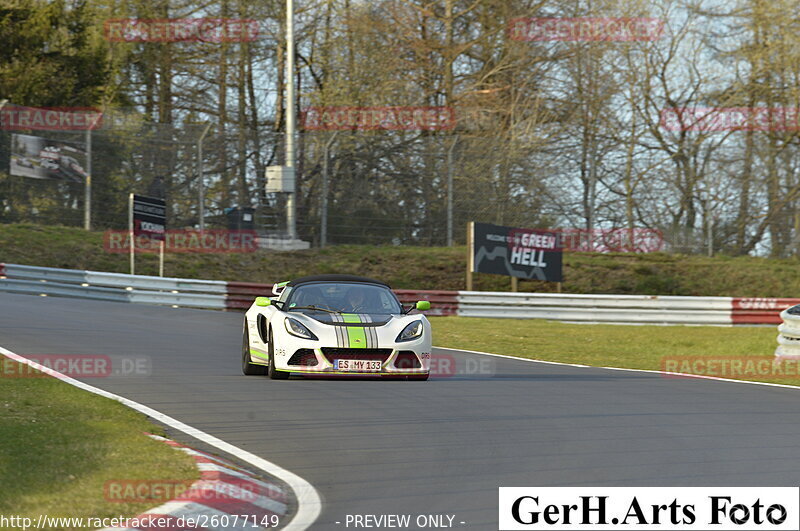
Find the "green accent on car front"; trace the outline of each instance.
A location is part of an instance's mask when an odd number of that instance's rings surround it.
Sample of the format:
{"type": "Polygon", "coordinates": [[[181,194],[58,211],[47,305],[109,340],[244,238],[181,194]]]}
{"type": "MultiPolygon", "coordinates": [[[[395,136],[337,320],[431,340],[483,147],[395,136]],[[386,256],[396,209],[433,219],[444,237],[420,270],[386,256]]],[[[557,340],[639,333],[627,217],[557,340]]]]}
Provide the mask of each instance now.
{"type": "MultiPolygon", "coordinates": [[[[361,327],[347,326],[346,329],[349,344],[349,348],[367,348],[367,341],[365,328],[361,327]]],[[[341,314],[345,323],[361,323],[362,321],[360,316],[356,314],[341,314]]]]}
{"type": "Polygon", "coordinates": [[[269,360],[269,355],[258,351],[251,348],[249,351],[251,355],[262,359],[269,360]]]}
{"type": "Polygon", "coordinates": [[[256,297],[255,302],[256,306],[262,307],[266,307],[270,305],[271,304],[271,300],[267,297],[256,297]]]}

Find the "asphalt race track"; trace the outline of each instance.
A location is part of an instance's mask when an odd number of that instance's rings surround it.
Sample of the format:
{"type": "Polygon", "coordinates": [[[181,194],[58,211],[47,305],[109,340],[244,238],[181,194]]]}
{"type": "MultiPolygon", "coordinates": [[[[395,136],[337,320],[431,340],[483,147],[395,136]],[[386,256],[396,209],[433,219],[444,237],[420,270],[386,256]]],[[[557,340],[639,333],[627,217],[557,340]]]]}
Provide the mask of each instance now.
{"type": "Polygon", "coordinates": [[[85,379],[88,383],[142,403],[265,458],[305,478],[317,488],[323,500],[323,512],[313,529],[344,529],[346,514],[455,514],[454,528],[481,530],[497,529],[497,502],[499,486],[794,486],[800,484],[800,463],[797,459],[800,435],[800,391],[706,380],[667,378],[654,374],[541,364],[462,353],[449,353],[479,370],[423,382],[343,380],[307,380],[271,381],[264,377],[245,377],[240,373],[241,314],[18,295],[0,294],[0,345],[19,354],[102,354],[117,359],[149,359],[148,374],[85,379]]]}

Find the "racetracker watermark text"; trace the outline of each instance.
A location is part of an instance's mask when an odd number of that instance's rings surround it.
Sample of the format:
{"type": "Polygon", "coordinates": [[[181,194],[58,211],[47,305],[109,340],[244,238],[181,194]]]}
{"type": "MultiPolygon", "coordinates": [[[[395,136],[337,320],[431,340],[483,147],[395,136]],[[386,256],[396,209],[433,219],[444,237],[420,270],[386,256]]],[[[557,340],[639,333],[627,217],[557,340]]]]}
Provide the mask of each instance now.
{"type": "Polygon", "coordinates": [[[199,503],[212,501],[219,502],[229,502],[233,500],[250,503],[255,503],[262,498],[268,497],[272,499],[284,497],[282,492],[255,482],[234,479],[230,481],[202,480],[195,481],[189,480],[148,480],[120,479],[107,481],[104,485],[104,498],[108,501],[114,503],[163,503],[176,499],[184,499],[199,503]]]}
{"type": "Polygon", "coordinates": [[[112,42],[209,42],[213,43],[230,42],[247,42],[256,40],[259,35],[259,22],[252,19],[214,18],[152,19],[146,19],[129,18],[107,20],[104,25],[104,31],[106,39],[112,42]]]}
{"type": "Polygon", "coordinates": [[[341,107],[308,107],[301,114],[301,122],[305,130],[418,130],[429,131],[453,129],[456,125],[455,112],[451,107],[422,107],[400,106],[370,107],[341,107]]]}
{"type": "MultiPolygon", "coordinates": [[[[42,367],[73,378],[139,377],[152,375],[152,359],[146,356],[114,356],[90,354],[27,354],[26,358],[42,367]]],[[[0,378],[38,378],[49,377],[47,371],[3,357],[0,361],[0,378]]]]}
{"type": "Polygon", "coordinates": [[[800,359],[747,356],[666,356],[661,358],[661,369],[663,377],[677,378],[697,376],[764,381],[779,379],[800,379],[800,359]]]}
{"type": "Polygon", "coordinates": [[[0,130],[62,130],[66,131],[98,129],[102,126],[103,113],[99,109],[82,107],[69,108],[59,107],[44,108],[19,106],[7,103],[0,111],[0,130]]]}
{"type": "Polygon", "coordinates": [[[525,41],[567,41],[571,42],[588,41],[650,41],[660,39],[663,33],[664,21],[654,18],[598,17],[551,18],[533,17],[512,19],[508,25],[508,32],[510,40],[525,41]]]}
{"type": "Polygon", "coordinates": [[[443,378],[456,377],[490,377],[496,374],[496,362],[493,358],[477,357],[457,357],[453,355],[444,353],[435,353],[430,356],[430,375],[433,377],[443,378]]]}
{"type": "Polygon", "coordinates": [[[800,131],[800,107],[731,107],[727,108],[717,107],[677,107],[663,109],[660,114],[660,124],[662,128],[672,131],[717,132],[738,131],[800,131]]]}
{"type": "MultiPolygon", "coordinates": [[[[165,247],[165,252],[174,253],[238,253],[253,252],[258,249],[257,232],[250,230],[167,230],[163,235],[165,247]]],[[[122,230],[109,230],[104,233],[104,251],[111,253],[125,253],[130,252],[130,232],[122,230]]],[[[145,234],[134,236],[135,252],[159,252],[160,241],[145,234]]]]}
{"type": "Polygon", "coordinates": [[[772,530],[777,531],[797,530],[800,519],[799,488],[795,487],[635,487],[592,487],[504,488],[499,488],[499,528],[505,531],[528,530],[566,530],[583,529],[589,531],[644,531],[648,530],[671,531],[695,530],[738,531],[772,530]]]}

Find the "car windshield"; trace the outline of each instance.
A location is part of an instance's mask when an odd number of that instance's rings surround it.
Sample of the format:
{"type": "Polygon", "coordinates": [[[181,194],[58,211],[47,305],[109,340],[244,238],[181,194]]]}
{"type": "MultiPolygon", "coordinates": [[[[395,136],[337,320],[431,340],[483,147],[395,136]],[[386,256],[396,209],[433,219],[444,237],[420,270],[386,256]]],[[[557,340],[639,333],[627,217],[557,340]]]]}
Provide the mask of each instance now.
{"type": "Polygon", "coordinates": [[[359,283],[321,283],[302,284],[294,288],[288,300],[288,310],[312,307],[344,313],[399,314],[403,311],[401,306],[393,292],[386,287],[373,284],[359,283]]]}

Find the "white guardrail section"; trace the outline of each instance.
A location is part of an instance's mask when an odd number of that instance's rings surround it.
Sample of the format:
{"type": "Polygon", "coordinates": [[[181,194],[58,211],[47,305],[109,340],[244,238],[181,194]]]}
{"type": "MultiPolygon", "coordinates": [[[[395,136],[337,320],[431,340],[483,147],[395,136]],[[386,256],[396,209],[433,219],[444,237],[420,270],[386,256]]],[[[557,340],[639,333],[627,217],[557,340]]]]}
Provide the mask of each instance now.
{"type": "Polygon", "coordinates": [[[458,315],[472,317],[534,318],[576,322],[666,324],[732,325],[731,311],[733,298],[727,297],[695,297],[671,296],[555,294],[516,293],[460,291],[458,297],[458,315]]]}
{"type": "Polygon", "coordinates": [[[199,308],[224,309],[228,283],[221,281],[197,280],[111,273],[51,268],[10,264],[4,264],[0,270],[0,291],[51,296],[61,296],[110,301],[166,305],[199,308]]]}
{"type": "MultiPolygon", "coordinates": [[[[669,296],[555,294],[492,292],[433,292],[417,291],[415,296],[424,298],[428,295],[451,300],[447,302],[449,312],[460,316],[528,319],[532,318],[591,323],[733,325],[733,299],[729,297],[693,297],[669,296]]],[[[231,292],[227,282],[146,276],[4,264],[0,264],[0,291],[85,298],[90,299],[199,308],[224,309],[233,292],[237,298],[252,295],[253,299],[268,285],[237,286],[235,291],[231,292]]],[[[796,328],[800,338],[800,321],[796,328]]],[[[229,304],[228,308],[241,308],[229,304]]]]}
{"type": "Polygon", "coordinates": [[[780,315],[784,322],[778,326],[778,330],[779,334],[777,338],[778,346],[776,349],[775,356],[781,358],[800,358],[800,304],[782,311],[780,315]]]}

